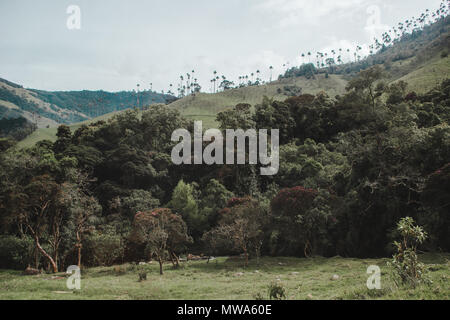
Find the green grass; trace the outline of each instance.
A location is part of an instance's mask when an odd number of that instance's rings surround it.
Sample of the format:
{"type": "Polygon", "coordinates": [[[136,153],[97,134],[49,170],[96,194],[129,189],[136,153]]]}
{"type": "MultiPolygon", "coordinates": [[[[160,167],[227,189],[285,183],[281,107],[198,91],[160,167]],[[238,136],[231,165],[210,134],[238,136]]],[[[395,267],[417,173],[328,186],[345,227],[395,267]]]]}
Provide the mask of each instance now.
{"type": "Polygon", "coordinates": [[[308,259],[296,258],[268,257],[262,258],[259,265],[252,259],[248,268],[243,268],[243,261],[238,259],[217,258],[208,264],[204,261],[183,262],[181,267],[175,271],[170,264],[164,264],[165,274],[161,277],[158,272],[159,268],[157,263],[137,267],[127,264],[119,266],[82,269],[81,290],[69,291],[66,287],[66,278],[52,278],[52,274],[45,274],[34,276],[24,276],[18,271],[0,270],[0,299],[110,299],[117,300],[140,299],[170,299],[207,300],[224,299],[230,300],[241,299],[254,299],[258,293],[266,297],[268,285],[274,281],[279,281],[285,287],[288,299],[443,299],[449,299],[450,289],[450,254],[428,254],[420,258],[432,267],[430,274],[433,283],[413,289],[395,287],[389,277],[389,270],[385,263],[390,259],[356,259],[336,257],[332,258],[317,257],[308,259]],[[368,290],[365,285],[369,275],[366,272],[368,265],[376,264],[382,269],[381,290],[368,290]],[[148,269],[147,281],[138,282],[138,269],[143,267],[148,269]],[[338,280],[330,280],[334,274],[340,275],[338,280]]]}
{"type": "Polygon", "coordinates": [[[439,55],[429,60],[424,64],[420,66],[413,71],[398,79],[396,81],[402,80],[408,83],[407,91],[414,91],[418,93],[425,93],[432,89],[441,83],[445,79],[449,78],[450,74],[450,57],[441,58],[439,55]]]}
{"type": "Polygon", "coordinates": [[[187,118],[194,120],[202,120],[204,128],[218,127],[215,120],[217,113],[226,109],[234,107],[237,103],[247,103],[253,106],[261,103],[264,96],[280,100],[285,100],[288,96],[278,93],[278,89],[284,90],[284,86],[295,86],[301,88],[303,93],[315,94],[323,91],[332,97],[345,91],[346,82],[341,76],[335,75],[330,75],[328,79],[323,75],[319,75],[314,79],[307,79],[303,77],[284,79],[280,81],[274,81],[266,85],[254,86],[233,89],[213,94],[201,93],[194,96],[188,96],[169,105],[177,109],[187,118]]]}
{"type": "MultiPolygon", "coordinates": [[[[18,147],[21,148],[31,147],[37,142],[43,140],[49,140],[53,142],[57,140],[56,139],[57,127],[52,127],[48,128],[40,128],[36,130],[30,135],[23,140],[18,143],[18,147]]],[[[95,122],[102,120],[106,120],[112,117],[118,113],[123,111],[117,111],[113,112],[81,122],[75,123],[68,126],[71,128],[72,133],[83,125],[88,125],[95,122]]]]}

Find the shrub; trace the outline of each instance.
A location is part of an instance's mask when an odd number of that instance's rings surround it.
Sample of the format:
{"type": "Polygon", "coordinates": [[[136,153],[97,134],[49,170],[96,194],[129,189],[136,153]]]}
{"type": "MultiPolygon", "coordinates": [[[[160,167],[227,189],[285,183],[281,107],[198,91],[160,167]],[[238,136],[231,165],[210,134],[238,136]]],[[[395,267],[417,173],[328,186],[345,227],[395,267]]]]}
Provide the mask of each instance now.
{"type": "Polygon", "coordinates": [[[116,262],[123,257],[124,253],[124,242],[121,236],[114,231],[113,228],[105,228],[105,230],[100,231],[96,231],[86,239],[84,247],[85,252],[84,256],[89,258],[89,260],[85,260],[86,264],[91,265],[96,265],[109,266],[116,262]]]}
{"type": "Polygon", "coordinates": [[[0,236],[0,268],[11,269],[19,269],[23,270],[32,262],[33,258],[34,243],[31,237],[27,237],[21,238],[9,235],[7,236],[0,236]]]}
{"type": "Polygon", "coordinates": [[[147,280],[147,271],[143,270],[139,272],[139,279],[138,281],[140,282],[146,280],[147,280]]]}
{"type": "Polygon", "coordinates": [[[268,289],[268,293],[270,301],[271,300],[282,300],[286,299],[286,291],[282,283],[280,282],[273,282],[269,285],[268,289]]]}
{"type": "Polygon", "coordinates": [[[396,248],[397,253],[393,255],[393,259],[390,264],[394,269],[394,280],[397,285],[402,284],[411,286],[414,288],[419,284],[427,281],[425,274],[427,270],[424,264],[418,261],[418,257],[416,252],[417,246],[425,241],[427,237],[427,233],[419,226],[414,226],[414,220],[410,217],[405,217],[400,220],[397,225],[397,230],[401,237],[400,242],[394,241],[394,245],[396,248]]]}

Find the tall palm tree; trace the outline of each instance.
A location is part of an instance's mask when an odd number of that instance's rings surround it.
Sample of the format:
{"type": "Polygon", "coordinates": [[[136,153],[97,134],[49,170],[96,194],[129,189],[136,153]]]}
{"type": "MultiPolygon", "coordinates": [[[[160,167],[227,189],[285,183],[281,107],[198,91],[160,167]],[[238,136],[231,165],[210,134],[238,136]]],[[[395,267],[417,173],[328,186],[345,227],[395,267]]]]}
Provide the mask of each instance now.
{"type": "Polygon", "coordinates": [[[140,84],[137,84],[137,107],[139,110],[139,104],[140,106],[139,101],[139,90],[140,84]]]}
{"type": "Polygon", "coordinates": [[[214,77],[213,80],[214,89],[213,90],[214,94],[216,91],[215,86],[216,82],[216,78],[217,72],[215,69],[213,72],[214,77]]]}
{"type": "Polygon", "coordinates": [[[188,73],[186,73],[187,77],[186,83],[187,89],[187,93],[189,96],[190,92],[190,87],[191,89],[190,81],[191,75],[188,73]]]}
{"type": "Polygon", "coordinates": [[[272,82],[272,77],[273,67],[272,65],[269,67],[270,71],[270,82],[272,82]]]}

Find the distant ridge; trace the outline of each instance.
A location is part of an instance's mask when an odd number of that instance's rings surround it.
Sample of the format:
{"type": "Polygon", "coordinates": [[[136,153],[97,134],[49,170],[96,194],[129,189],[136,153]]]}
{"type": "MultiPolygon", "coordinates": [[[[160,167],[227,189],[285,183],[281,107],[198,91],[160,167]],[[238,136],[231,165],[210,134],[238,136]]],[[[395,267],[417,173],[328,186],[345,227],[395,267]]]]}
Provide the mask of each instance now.
{"type": "MultiPolygon", "coordinates": [[[[7,119],[22,117],[37,125],[38,128],[52,127],[62,124],[70,124],[88,120],[105,114],[135,107],[137,104],[137,99],[136,92],[130,91],[115,92],[97,91],[48,91],[33,89],[26,89],[20,85],[4,79],[0,78],[0,119],[7,118],[7,119]]],[[[172,96],[150,91],[144,91],[139,93],[140,106],[158,103],[167,103],[176,99],[172,96]]]]}

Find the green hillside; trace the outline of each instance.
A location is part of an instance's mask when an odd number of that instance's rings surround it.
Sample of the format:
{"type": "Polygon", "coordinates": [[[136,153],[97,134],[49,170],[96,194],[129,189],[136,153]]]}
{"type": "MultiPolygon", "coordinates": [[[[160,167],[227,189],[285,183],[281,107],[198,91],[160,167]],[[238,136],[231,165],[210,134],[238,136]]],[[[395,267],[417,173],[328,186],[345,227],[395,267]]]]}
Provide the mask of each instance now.
{"type": "MultiPolygon", "coordinates": [[[[30,147],[34,145],[37,141],[45,140],[56,141],[57,126],[53,127],[36,129],[31,135],[30,135],[23,140],[18,142],[18,146],[22,148],[26,147],[30,147]]],[[[101,120],[107,120],[122,111],[115,111],[117,112],[112,112],[92,119],[70,125],[71,131],[73,132],[79,128],[83,125],[87,125],[101,120]]]]}
{"type": "MultiPolygon", "coordinates": [[[[289,90],[294,90],[294,87],[302,93],[309,93],[314,94],[324,90],[331,96],[345,92],[346,81],[340,75],[330,75],[328,79],[323,75],[317,75],[315,79],[307,79],[303,77],[284,79],[260,86],[253,86],[233,89],[213,94],[203,93],[196,94],[195,96],[188,96],[169,104],[169,106],[178,109],[186,118],[194,120],[202,120],[204,128],[215,127],[216,123],[215,119],[218,112],[234,106],[239,103],[248,103],[253,106],[262,102],[263,96],[284,100],[288,97],[289,90]]],[[[18,143],[18,147],[27,147],[31,146],[37,142],[44,139],[52,141],[56,140],[57,127],[37,129],[34,133],[18,143]]],[[[85,121],[73,124],[69,126],[73,132],[82,125],[108,119],[122,111],[116,111],[85,121]]]]}
{"type": "Polygon", "coordinates": [[[201,93],[194,96],[188,96],[174,102],[170,106],[177,109],[187,118],[195,120],[202,120],[205,127],[214,127],[216,123],[215,119],[218,112],[233,107],[239,103],[247,103],[253,106],[262,102],[264,96],[275,99],[284,100],[294,92],[315,94],[321,91],[325,91],[328,95],[333,96],[341,94],[345,91],[346,82],[340,75],[332,75],[327,78],[323,75],[317,75],[315,79],[307,79],[303,77],[283,79],[265,85],[244,87],[228,90],[214,94],[201,93]]]}
{"type": "Polygon", "coordinates": [[[413,71],[403,76],[395,81],[404,81],[408,83],[408,91],[414,91],[418,93],[424,93],[430,90],[438,84],[449,77],[450,73],[450,56],[442,57],[439,55],[419,66],[413,71]]]}
{"type": "MultiPolygon", "coordinates": [[[[137,97],[136,92],[132,91],[111,92],[101,91],[90,91],[86,90],[80,91],[55,91],[55,92],[32,89],[28,89],[4,79],[0,79],[0,119],[7,118],[7,119],[23,117],[40,128],[56,127],[60,124],[72,124],[84,121],[110,113],[135,107],[137,102],[137,97]]],[[[140,105],[149,105],[157,103],[169,103],[175,99],[173,96],[148,90],[139,92],[140,105]]],[[[52,132],[52,130],[44,130],[43,132],[52,132]]]]}

